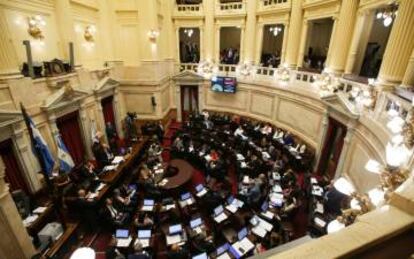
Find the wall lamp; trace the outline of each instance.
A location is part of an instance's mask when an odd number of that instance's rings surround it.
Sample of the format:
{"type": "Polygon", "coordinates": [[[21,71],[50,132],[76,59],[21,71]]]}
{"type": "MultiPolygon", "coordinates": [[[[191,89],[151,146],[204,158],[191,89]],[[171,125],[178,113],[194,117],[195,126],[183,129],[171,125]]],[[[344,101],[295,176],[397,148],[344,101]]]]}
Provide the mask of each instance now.
{"type": "Polygon", "coordinates": [[[44,38],[43,33],[40,27],[41,26],[45,26],[46,24],[46,23],[43,18],[39,15],[35,15],[37,16],[29,17],[28,18],[28,33],[35,39],[39,40],[43,40],[44,38]]]}

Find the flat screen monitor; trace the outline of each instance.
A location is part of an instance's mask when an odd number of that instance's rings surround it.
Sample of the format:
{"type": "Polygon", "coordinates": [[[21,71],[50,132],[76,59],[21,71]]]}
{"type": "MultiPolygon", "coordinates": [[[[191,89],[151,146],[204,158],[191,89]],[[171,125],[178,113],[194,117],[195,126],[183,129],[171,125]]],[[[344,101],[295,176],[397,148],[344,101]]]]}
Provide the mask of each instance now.
{"type": "Polygon", "coordinates": [[[195,219],[190,221],[190,224],[191,228],[195,228],[201,225],[202,223],[202,222],[201,218],[197,218],[195,219]]]}
{"type": "Polygon", "coordinates": [[[169,231],[170,235],[172,235],[182,232],[182,226],[179,224],[175,225],[173,225],[169,227],[169,231]]]}
{"type": "Polygon", "coordinates": [[[149,200],[145,199],[144,202],[144,206],[153,206],[154,204],[154,200],[149,200]]]}
{"type": "Polygon", "coordinates": [[[192,195],[188,192],[181,195],[181,200],[183,201],[189,199],[191,196],[192,195]]]}
{"type": "Polygon", "coordinates": [[[141,239],[149,239],[151,236],[151,230],[139,230],[138,233],[138,238],[141,239]]]}
{"type": "Polygon", "coordinates": [[[205,187],[201,184],[200,184],[195,187],[195,188],[197,192],[201,192],[204,188],[205,187]]]}
{"type": "Polygon", "coordinates": [[[116,232],[115,236],[117,237],[115,238],[128,238],[129,236],[129,230],[127,229],[117,229],[116,232]]]}
{"type": "Polygon", "coordinates": [[[264,201],[261,207],[261,210],[264,212],[268,210],[269,204],[266,200],[265,203],[264,201]]]}
{"type": "Polygon", "coordinates": [[[247,236],[248,232],[246,227],[242,229],[238,232],[238,240],[242,240],[243,238],[247,236]]]}
{"type": "Polygon", "coordinates": [[[218,77],[212,77],[211,82],[211,87],[212,91],[226,93],[236,93],[237,81],[235,77],[222,77],[216,76],[218,77]]]}
{"type": "Polygon", "coordinates": [[[224,211],[224,209],[222,205],[219,206],[214,209],[214,213],[216,216],[220,214],[224,211]]]}
{"type": "Polygon", "coordinates": [[[225,243],[225,244],[219,247],[218,247],[216,251],[217,255],[223,254],[225,252],[229,249],[229,243],[225,243]]]}
{"type": "Polygon", "coordinates": [[[199,254],[197,255],[192,257],[192,259],[208,259],[207,253],[201,253],[203,254],[199,254]]]}

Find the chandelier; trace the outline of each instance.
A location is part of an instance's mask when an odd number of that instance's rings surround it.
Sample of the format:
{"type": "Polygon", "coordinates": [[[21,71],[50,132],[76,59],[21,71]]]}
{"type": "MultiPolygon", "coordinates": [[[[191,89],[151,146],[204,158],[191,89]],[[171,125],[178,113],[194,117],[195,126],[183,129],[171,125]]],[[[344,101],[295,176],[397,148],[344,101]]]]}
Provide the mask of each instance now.
{"type": "Polygon", "coordinates": [[[270,27],[269,30],[272,34],[273,36],[277,37],[282,30],[282,27],[277,25],[276,26],[270,27]]]}
{"type": "Polygon", "coordinates": [[[191,38],[194,32],[194,30],[192,29],[184,29],[184,34],[188,36],[190,38],[191,38]]]}
{"type": "Polygon", "coordinates": [[[395,19],[397,15],[398,11],[398,6],[395,4],[391,4],[391,5],[385,8],[378,10],[376,14],[376,19],[381,19],[383,20],[383,24],[385,27],[389,27],[395,19]]]}

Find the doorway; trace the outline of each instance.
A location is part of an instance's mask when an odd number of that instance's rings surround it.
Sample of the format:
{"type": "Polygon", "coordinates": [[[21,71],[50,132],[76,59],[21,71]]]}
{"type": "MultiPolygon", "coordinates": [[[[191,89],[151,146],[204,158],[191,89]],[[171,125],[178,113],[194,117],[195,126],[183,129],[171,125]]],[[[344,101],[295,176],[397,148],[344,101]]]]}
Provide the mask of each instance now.
{"type": "Polygon", "coordinates": [[[189,116],[191,113],[195,113],[199,112],[198,93],[198,86],[190,85],[182,85],[180,86],[181,100],[181,117],[184,122],[189,120],[189,116]]]}
{"type": "Polygon", "coordinates": [[[14,152],[13,147],[13,143],[11,139],[8,139],[0,142],[0,155],[3,160],[5,168],[5,180],[9,185],[10,191],[12,192],[16,190],[23,190],[27,194],[29,194],[29,190],[21,170],[14,152]]]}
{"type": "Polygon", "coordinates": [[[263,31],[263,36],[262,47],[261,58],[260,62],[261,66],[270,67],[274,67],[274,68],[278,67],[281,61],[281,53],[283,44],[284,26],[283,24],[273,24],[271,25],[265,25],[263,31]]]}
{"type": "Polygon", "coordinates": [[[85,155],[85,151],[82,139],[82,135],[80,127],[78,111],[76,111],[65,115],[57,119],[56,124],[62,139],[70,154],[75,164],[78,165],[84,162],[85,155]]]}
{"type": "Polygon", "coordinates": [[[200,59],[200,32],[199,28],[180,28],[179,31],[179,46],[180,62],[183,63],[199,63],[200,59]]]}
{"type": "Polygon", "coordinates": [[[347,127],[343,124],[333,118],[329,118],[328,128],[326,134],[324,144],[319,162],[317,173],[321,175],[327,176],[331,179],[333,179],[338,165],[344,143],[344,139],[346,135],[347,131],[347,127]]]}
{"type": "Polygon", "coordinates": [[[220,30],[220,47],[219,45],[220,51],[219,55],[220,57],[220,64],[227,64],[234,65],[239,63],[240,59],[241,30],[240,27],[221,27],[220,30]]]}

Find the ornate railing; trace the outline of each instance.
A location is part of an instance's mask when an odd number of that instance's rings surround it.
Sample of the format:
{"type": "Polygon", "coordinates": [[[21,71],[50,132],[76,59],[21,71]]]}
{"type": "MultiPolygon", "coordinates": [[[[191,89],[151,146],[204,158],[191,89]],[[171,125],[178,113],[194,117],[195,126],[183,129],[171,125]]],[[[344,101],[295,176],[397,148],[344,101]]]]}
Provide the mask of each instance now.
{"type": "Polygon", "coordinates": [[[290,8],[290,1],[292,0],[260,0],[258,3],[258,12],[265,11],[273,10],[283,8],[290,8]]]}
{"type": "Polygon", "coordinates": [[[176,4],[174,12],[174,16],[190,16],[199,15],[203,15],[203,5],[201,4],[176,4]]]}
{"type": "Polygon", "coordinates": [[[218,2],[216,5],[216,14],[219,15],[239,14],[246,14],[246,9],[245,5],[246,5],[244,1],[239,1],[241,2],[236,2],[222,3],[218,2]]]}

